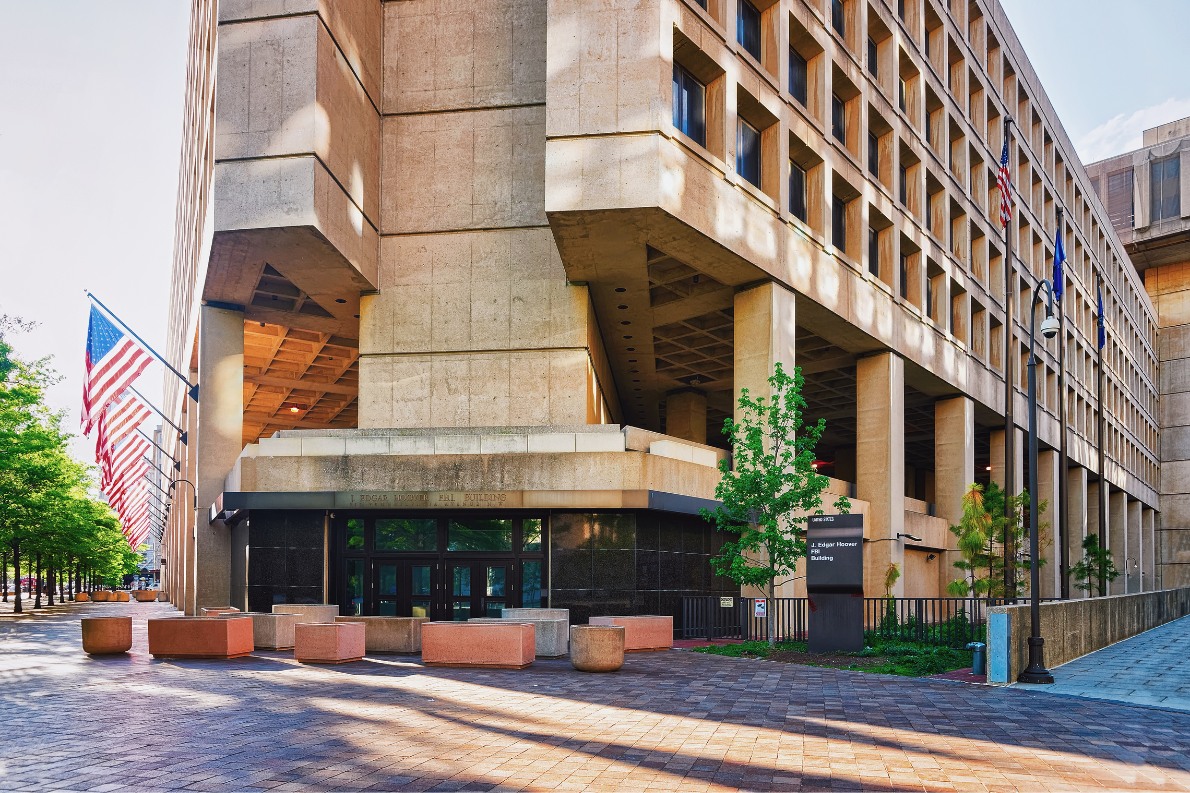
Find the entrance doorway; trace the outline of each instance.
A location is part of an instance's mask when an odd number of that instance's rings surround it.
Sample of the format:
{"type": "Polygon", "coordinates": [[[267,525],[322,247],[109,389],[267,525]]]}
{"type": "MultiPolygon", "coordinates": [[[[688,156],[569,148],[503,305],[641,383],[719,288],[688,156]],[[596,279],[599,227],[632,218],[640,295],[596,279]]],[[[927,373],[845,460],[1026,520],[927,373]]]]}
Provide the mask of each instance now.
{"type": "Polygon", "coordinates": [[[468,516],[346,516],[336,519],[335,543],[339,575],[333,589],[338,592],[342,612],[351,615],[410,616],[441,620],[465,620],[475,617],[497,617],[505,607],[545,605],[547,586],[542,544],[543,518],[536,516],[468,516]]]}

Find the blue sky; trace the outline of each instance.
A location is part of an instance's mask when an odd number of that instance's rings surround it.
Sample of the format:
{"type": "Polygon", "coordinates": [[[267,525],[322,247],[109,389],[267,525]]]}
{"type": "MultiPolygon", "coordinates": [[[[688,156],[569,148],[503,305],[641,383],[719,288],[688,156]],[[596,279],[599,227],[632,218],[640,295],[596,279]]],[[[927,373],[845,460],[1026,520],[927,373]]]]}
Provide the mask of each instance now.
{"type": "MultiPolygon", "coordinates": [[[[50,391],[51,405],[70,412],[68,426],[77,427],[87,309],[83,288],[90,288],[152,344],[161,345],[165,334],[183,97],[189,3],[184,0],[0,0],[0,241],[0,311],[41,323],[33,332],[14,339],[19,351],[30,357],[52,355],[63,380],[50,391]]],[[[1183,40],[1190,27],[1190,0],[1001,0],[1070,136],[1084,158],[1097,159],[1139,146],[1141,129],[1190,115],[1190,49],[1183,40]]],[[[154,365],[141,380],[144,394],[160,394],[161,367],[154,365]]],[[[90,460],[88,444],[78,442],[79,456],[90,460]]]]}

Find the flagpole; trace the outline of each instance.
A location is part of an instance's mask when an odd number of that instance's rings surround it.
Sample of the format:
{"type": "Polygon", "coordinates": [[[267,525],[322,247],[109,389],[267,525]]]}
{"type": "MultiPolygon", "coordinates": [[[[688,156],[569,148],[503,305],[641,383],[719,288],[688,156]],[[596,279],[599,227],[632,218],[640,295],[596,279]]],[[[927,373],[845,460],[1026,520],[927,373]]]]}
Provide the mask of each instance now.
{"type": "Polygon", "coordinates": [[[155,357],[168,369],[188,386],[188,394],[194,401],[198,402],[199,385],[190,383],[187,377],[172,365],[93,294],[88,290],[84,290],[89,299],[102,309],[109,317],[118,323],[149,352],[155,357]]]}
{"type": "MultiPolygon", "coordinates": [[[[1096,340],[1097,352],[1098,460],[1099,473],[1098,502],[1098,537],[1100,549],[1107,549],[1107,488],[1105,439],[1106,433],[1106,417],[1103,407],[1104,374],[1103,361],[1103,349],[1105,345],[1106,331],[1105,318],[1102,314],[1102,277],[1100,274],[1098,288],[1097,315],[1097,336],[1096,340]]],[[[1107,594],[1106,572],[1103,565],[1099,565],[1099,587],[1100,597],[1107,594]]]]}
{"type": "Polygon", "coordinates": [[[150,437],[137,427],[136,430],[139,434],[147,440],[163,454],[167,458],[174,464],[175,471],[180,471],[180,462],[167,452],[150,437]]]}
{"type": "MultiPolygon", "coordinates": [[[[1059,544],[1060,597],[1064,600],[1069,599],[1070,595],[1068,547],[1068,447],[1067,406],[1068,396],[1066,387],[1065,352],[1067,342],[1065,316],[1062,306],[1062,297],[1065,293],[1066,279],[1064,266],[1060,266],[1058,275],[1061,280],[1058,290],[1058,314],[1060,325],[1059,363],[1058,380],[1060,398],[1059,411],[1060,438],[1059,453],[1058,509],[1057,513],[1058,527],[1055,533],[1059,544]]],[[[1064,209],[1059,205],[1056,209],[1057,240],[1062,240],[1064,209]]],[[[1055,247],[1055,262],[1058,251],[1055,247]]],[[[1064,245],[1063,241],[1063,257],[1065,258],[1064,245]]]]}
{"type": "MultiPolygon", "coordinates": [[[[1014,271],[1012,259],[1011,234],[1011,219],[1005,226],[1004,289],[1005,311],[1005,341],[1004,364],[1005,385],[1004,400],[1004,459],[1005,531],[1003,547],[1004,561],[1004,598],[1015,596],[1015,577],[1013,567],[1013,551],[1009,529],[1012,515],[1011,499],[1014,495],[1015,463],[1014,374],[1015,330],[1012,310],[1014,299],[1013,281],[1014,271]]],[[[1005,114],[1003,131],[1006,148],[1010,140],[1011,119],[1005,114]]]]}
{"type": "Polygon", "coordinates": [[[152,410],[180,434],[180,441],[183,445],[187,445],[187,437],[188,433],[175,423],[142,394],[130,385],[128,388],[132,393],[138,397],[152,410]]]}

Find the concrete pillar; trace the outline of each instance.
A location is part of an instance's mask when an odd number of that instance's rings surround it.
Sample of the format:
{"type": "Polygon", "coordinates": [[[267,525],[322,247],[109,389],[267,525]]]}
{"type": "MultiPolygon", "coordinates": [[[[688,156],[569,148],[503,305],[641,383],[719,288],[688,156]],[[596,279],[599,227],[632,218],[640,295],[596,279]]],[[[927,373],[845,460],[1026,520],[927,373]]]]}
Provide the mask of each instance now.
{"type": "Polygon", "coordinates": [[[198,470],[196,483],[198,496],[194,519],[196,556],[195,608],[228,605],[231,599],[230,556],[231,540],[228,528],[221,522],[209,523],[209,508],[222,492],[225,479],[242,450],[243,402],[244,319],[242,312],[207,306],[202,306],[199,324],[199,367],[200,401],[197,407],[199,417],[197,441],[198,470]]]}
{"type": "Polygon", "coordinates": [[[1109,585],[1109,594],[1126,594],[1126,574],[1129,550],[1127,546],[1127,494],[1122,491],[1111,491],[1108,498],[1108,528],[1109,546],[1115,566],[1120,571],[1121,575],[1109,585]]]}
{"type": "MultiPolygon", "coordinates": [[[[189,484],[181,483],[175,487],[174,496],[181,523],[181,537],[183,549],[182,584],[184,599],[181,608],[187,615],[194,616],[198,614],[195,603],[196,592],[195,587],[196,556],[193,502],[194,492],[189,484]]],[[[198,408],[192,401],[187,403],[186,422],[189,440],[186,467],[186,477],[191,484],[197,482],[198,443],[198,408]]],[[[197,370],[190,370],[190,382],[197,382],[198,374],[197,370]]]]}
{"type": "MultiPolygon", "coordinates": [[[[890,564],[896,564],[903,571],[903,543],[896,535],[904,531],[905,496],[904,411],[904,361],[893,353],[881,353],[859,359],[857,365],[857,496],[871,505],[865,520],[865,536],[870,541],[865,547],[865,594],[873,598],[884,594],[884,581],[890,564]]],[[[903,575],[892,592],[894,596],[902,596],[904,581],[903,575]]]]}
{"type": "Polygon", "coordinates": [[[1126,591],[1130,593],[1137,593],[1143,591],[1141,582],[1142,578],[1144,550],[1142,544],[1142,505],[1140,501],[1129,499],[1127,505],[1126,545],[1128,556],[1126,574],[1126,591]]]}
{"type": "MultiPolygon", "coordinates": [[[[935,466],[934,491],[935,513],[952,525],[957,525],[962,517],[962,498],[975,479],[974,460],[974,403],[970,398],[961,396],[935,402],[935,466]]],[[[953,564],[961,555],[955,551],[943,550],[938,565],[939,591],[945,597],[947,585],[961,576],[953,564]]],[[[948,547],[954,544],[953,537],[947,537],[948,547]]]]}
{"type": "Polygon", "coordinates": [[[1143,550],[1142,579],[1143,587],[1142,591],[1154,591],[1161,588],[1156,577],[1156,542],[1155,523],[1156,513],[1154,509],[1145,506],[1142,511],[1142,535],[1141,542],[1143,550]]]}
{"type": "MultiPolygon", "coordinates": [[[[734,380],[736,404],[742,388],[747,388],[753,396],[770,394],[768,379],[772,376],[775,364],[779,362],[790,375],[795,364],[795,293],[772,281],[763,284],[737,293],[734,298],[734,380]]],[[[739,418],[737,406],[734,414],[739,418]]]]}
{"type": "Polygon", "coordinates": [[[702,444],[706,444],[707,432],[707,400],[705,392],[695,389],[682,389],[666,394],[666,434],[679,438],[702,444]]]}
{"type": "MultiPolygon", "coordinates": [[[[993,430],[990,434],[990,450],[991,480],[1005,490],[1004,437],[1004,430],[993,430]]],[[[1019,494],[1024,488],[1024,432],[1018,428],[1014,440],[1014,455],[1015,459],[1014,476],[1014,484],[1011,488],[1007,488],[1011,494],[1019,494]]]]}
{"type": "MultiPolygon", "coordinates": [[[[1067,543],[1067,560],[1070,567],[1077,563],[1084,555],[1082,544],[1089,530],[1094,531],[1095,524],[1090,523],[1091,513],[1090,495],[1088,489],[1087,470],[1076,463],[1067,471],[1068,518],[1067,543]]],[[[1074,586],[1073,579],[1070,579],[1070,595],[1071,599],[1086,597],[1086,593],[1074,586]]]]}
{"type": "Polygon", "coordinates": [[[1038,450],[1038,493],[1032,494],[1037,500],[1039,511],[1044,503],[1046,509],[1039,513],[1039,556],[1046,561],[1040,568],[1039,573],[1040,596],[1046,598],[1060,597],[1059,555],[1057,541],[1059,454],[1054,450],[1038,450]]]}

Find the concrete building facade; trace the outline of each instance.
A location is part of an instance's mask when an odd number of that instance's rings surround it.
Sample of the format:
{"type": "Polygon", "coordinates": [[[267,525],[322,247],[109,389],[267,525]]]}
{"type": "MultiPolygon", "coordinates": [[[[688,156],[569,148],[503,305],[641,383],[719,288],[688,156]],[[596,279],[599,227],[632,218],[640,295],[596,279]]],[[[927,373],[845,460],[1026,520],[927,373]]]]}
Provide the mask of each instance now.
{"type": "Polygon", "coordinates": [[[1115,583],[1120,592],[1154,588],[1158,461],[1156,311],[1003,12],[995,2],[914,0],[496,0],[461,5],[450,0],[225,0],[195,5],[171,318],[173,359],[202,383],[197,404],[172,385],[168,405],[191,439],[176,449],[196,487],[192,511],[173,508],[164,546],[167,589],[187,611],[221,603],[261,610],[283,600],[336,601],[349,613],[422,613],[448,619],[545,602],[584,614],[671,611],[682,594],[738,594],[707,562],[724,540],[698,516],[712,501],[725,449],[721,429],[743,387],[763,394],[775,363],[802,367],[810,417],[827,419],[818,465],[865,516],[867,590],[881,596],[889,564],[904,571],[893,594],[932,598],[957,576],[952,534],[969,483],[1004,478],[1005,375],[1011,379],[1017,430],[1014,491],[1024,482],[1025,364],[1032,285],[1050,273],[1059,207],[1068,257],[1063,338],[1040,351],[1040,497],[1054,505],[1063,478],[1072,504],[1067,526],[1044,519],[1042,594],[1056,597],[1107,488],[1113,554],[1148,559],[1115,583]],[[1095,274],[1104,273],[1112,347],[1106,469],[1099,471],[1095,357],[1095,274]],[[1008,160],[1017,196],[1008,258],[995,183],[1006,115],[1015,120],[1008,160]],[[1067,411],[1069,466],[1059,470],[1059,412],[1067,411]]]}
{"type": "Polygon", "coordinates": [[[1190,480],[1187,475],[1190,458],[1190,395],[1187,384],[1190,373],[1190,142],[1190,119],[1183,119],[1143,131],[1142,148],[1088,165],[1087,171],[1117,233],[1137,270],[1143,274],[1145,286],[1156,309],[1159,329],[1159,412],[1160,512],[1151,518],[1155,523],[1156,548],[1150,558],[1156,563],[1156,576],[1167,588],[1190,586],[1190,480]]]}

